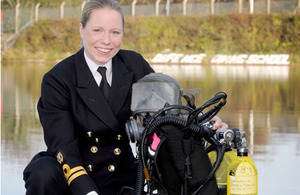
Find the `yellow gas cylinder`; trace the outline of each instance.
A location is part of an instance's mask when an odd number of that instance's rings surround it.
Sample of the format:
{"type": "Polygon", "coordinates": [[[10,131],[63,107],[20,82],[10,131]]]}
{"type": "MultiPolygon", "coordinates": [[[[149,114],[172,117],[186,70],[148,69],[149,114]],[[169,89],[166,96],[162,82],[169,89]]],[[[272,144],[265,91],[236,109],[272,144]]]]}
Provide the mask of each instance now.
{"type": "Polygon", "coordinates": [[[242,149],[237,149],[237,155],[235,158],[228,167],[227,172],[227,195],[257,195],[258,187],[258,174],[257,169],[253,161],[248,154],[248,149],[246,148],[240,148],[242,149]]]}
{"type": "MultiPolygon", "coordinates": [[[[215,173],[215,178],[216,178],[219,191],[219,195],[226,195],[227,193],[227,171],[228,167],[231,163],[236,157],[237,155],[235,151],[229,150],[230,151],[226,151],[223,157],[223,159],[215,173]]],[[[210,151],[208,154],[210,160],[213,166],[214,162],[215,163],[217,156],[217,155],[216,151],[210,151]]]]}

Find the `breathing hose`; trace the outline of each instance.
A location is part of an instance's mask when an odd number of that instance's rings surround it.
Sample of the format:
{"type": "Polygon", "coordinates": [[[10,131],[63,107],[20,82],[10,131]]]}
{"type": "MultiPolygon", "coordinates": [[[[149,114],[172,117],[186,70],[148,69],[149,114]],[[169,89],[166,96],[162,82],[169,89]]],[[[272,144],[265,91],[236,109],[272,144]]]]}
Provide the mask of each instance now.
{"type": "MultiPolygon", "coordinates": [[[[144,179],[143,168],[142,161],[140,160],[138,160],[137,171],[136,189],[136,193],[134,194],[138,195],[142,195],[143,193],[144,185],[143,181],[144,183],[144,179]]],[[[140,151],[139,151],[140,153],[142,152],[140,151]]]]}
{"type": "Polygon", "coordinates": [[[227,94],[223,92],[219,92],[212,98],[203,104],[203,105],[196,109],[191,112],[190,113],[187,122],[187,127],[192,124],[194,123],[198,124],[205,120],[206,121],[210,120],[211,118],[215,116],[226,103],[227,94]],[[213,107],[213,108],[199,116],[199,114],[203,112],[204,109],[214,104],[218,103],[219,101],[219,104],[213,107]]]}

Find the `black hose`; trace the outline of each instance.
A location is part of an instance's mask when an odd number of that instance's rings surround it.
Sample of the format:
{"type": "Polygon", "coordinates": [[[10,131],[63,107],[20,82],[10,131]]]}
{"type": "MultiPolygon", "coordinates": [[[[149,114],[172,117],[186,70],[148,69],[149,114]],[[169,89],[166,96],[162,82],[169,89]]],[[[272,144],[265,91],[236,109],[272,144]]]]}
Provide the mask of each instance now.
{"type": "Polygon", "coordinates": [[[186,126],[188,127],[190,125],[194,123],[198,124],[205,120],[207,121],[209,120],[217,114],[220,110],[226,103],[227,94],[223,92],[218,92],[214,97],[210,99],[201,106],[191,112],[190,113],[188,117],[187,124],[186,126]],[[204,109],[214,104],[219,103],[217,102],[221,102],[213,108],[211,109],[207,112],[200,116],[198,115],[203,112],[204,109]]]}
{"type": "MultiPolygon", "coordinates": [[[[152,135],[160,126],[167,125],[174,125],[179,127],[182,128],[186,126],[187,121],[179,117],[173,116],[164,116],[160,118],[159,118],[153,122],[151,126],[150,126],[146,132],[146,130],[145,128],[146,136],[152,135]]],[[[189,128],[189,130],[203,138],[210,138],[214,133],[215,132],[211,129],[205,126],[201,126],[194,124],[192,124],[189,128]]]]}
{"type": "Polygon", "coordinates": [[[136,185],[135,195],[142,195],[143,193],[144,186],[144,182],[143,167],[142,162],[140,158],[138,158],[137,172],[137,176],[136,185]]]}
{"type": "Polygon", "coordinates": [[[149,127],[152,123],[153,122],[159,117],[163,115],[166,111],[173,109],[179,109],[188,111],[190,114],[193,110],[193,108],[187,106],[181,105],[166,105],[166,106],[157,111],[151,118],[149,122],[147,124],[145,128],[146,129],[150,128],[149,127]]]}

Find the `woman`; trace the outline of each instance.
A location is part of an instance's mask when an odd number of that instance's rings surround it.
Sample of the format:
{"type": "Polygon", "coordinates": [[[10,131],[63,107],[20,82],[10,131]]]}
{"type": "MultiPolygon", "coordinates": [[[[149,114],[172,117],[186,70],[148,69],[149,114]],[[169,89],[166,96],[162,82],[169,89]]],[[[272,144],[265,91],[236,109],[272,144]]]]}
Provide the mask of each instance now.
{"type": "Polygon", "coordinates": [[[38,105],[38,109],[44,132],[45,141],[48,148],[47,152],[42,152],[36,155],[25,169],[24,174],[25,185],[27,189],[27,194],[39,195],[46,194],[65,194],[69,193],[82,195],[90,193],[107,194],[117,194],[123,186],[135,187],[136,171],[134,165],[134,160],[125,131],[125,123],[131,115],[130,107],[131,103],[131,87],[133,83],[153,70],[140,54],[130,51],[120,50],[124,29],[124,17],[118,3],[113,0],[91,0],[85,4],[83,11],[79,28],[83,46],[75,55],[71,56],[59,63],[43,77],[41,96],[38,105]],[[106,67],[106,79],[109,85],[108,100],[99,88],[102,78],[101,74],[97,71],[98,67],[106,67]]]}
{"type": "MultiPolygon", "coordinates": [[[[131,116],[131,90],[132,84],[144,76],[154,71],[139,53],[120,49],[124,30],[124,17],[117,1],[113,0],[89,0],[83,9],[79,28],[83,46],[78,52],[62,61],[45,74],[42,84],[41,97],[38,103],[38,111],[43,128],[45,141],[48,148],[46,152],[41,152],[35,156],[24,170],[24,178],[27,195],[59,194],[89,195],[102,194],[109,195],[118,194],[124,185],[134,189],[136,180],[136,172],[133,155],[124,129],[126,120],[131,116]],[[106,67],[106,72],[102,73],[98,67],[106,67]]],[[[216,127],[221,124],[221,120],[217,119],[216,127]]]]}

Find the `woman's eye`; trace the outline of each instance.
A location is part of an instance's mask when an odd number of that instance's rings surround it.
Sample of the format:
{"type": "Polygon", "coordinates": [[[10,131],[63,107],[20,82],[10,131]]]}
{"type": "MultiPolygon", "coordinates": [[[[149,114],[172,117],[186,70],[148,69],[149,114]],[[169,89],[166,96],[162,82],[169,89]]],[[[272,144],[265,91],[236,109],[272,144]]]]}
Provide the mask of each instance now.
{"type": "Polygon", "coordinates": [[[92,31],[97,32],[101,32],[101,30],[99,29],[95,29],[92,31]]]}
{"type": "Polygon", "coordinates": [[[122,34],[121,33],[120,31],[112,31],[112,33],[114,36],[118,36],[122,34]]]}

